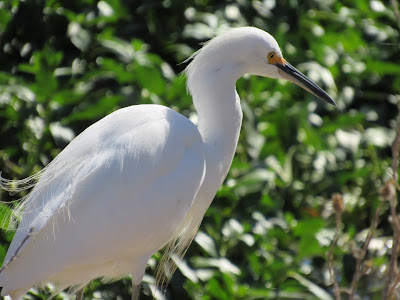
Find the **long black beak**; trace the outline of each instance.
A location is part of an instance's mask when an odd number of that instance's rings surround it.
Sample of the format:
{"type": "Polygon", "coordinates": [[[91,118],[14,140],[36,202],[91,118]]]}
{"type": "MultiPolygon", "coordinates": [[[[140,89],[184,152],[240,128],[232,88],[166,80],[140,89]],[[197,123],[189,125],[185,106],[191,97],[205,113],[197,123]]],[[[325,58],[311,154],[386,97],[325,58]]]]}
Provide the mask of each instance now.
{"type": "Polygon", "coordinates": [[[296,84],[314,95],[319,98],[335,106],[337,105],[332,98],[321,88],[307,77],[286,61],[282,59],[284,63],[275,63],[275,66],[279,68],[279,72],[281,76],[290,81],[296,84]]]}

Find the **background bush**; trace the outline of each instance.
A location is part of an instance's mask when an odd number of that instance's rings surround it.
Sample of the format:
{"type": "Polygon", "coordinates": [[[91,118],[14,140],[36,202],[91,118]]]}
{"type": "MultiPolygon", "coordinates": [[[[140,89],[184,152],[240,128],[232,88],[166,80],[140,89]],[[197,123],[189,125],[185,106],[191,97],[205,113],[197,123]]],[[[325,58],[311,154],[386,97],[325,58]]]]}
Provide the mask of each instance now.
{"type": "MultiPolygon", "coordinates": [[[[27,1],[7,0],[0,3],[0,169],[4,178],[21,179],[41,170],[78,134],[90,125],[118,108],[141,103],[156,103],[171,107],[189,117],[193,115],[194,109],[180,74],[186,65],[181,63],[200,47],[201,43],[230,27],[255,26],[270,32],[277,40],[286,59],[320,85],[336,100],[338,107],[329,106],[289,82],[246,76],[238,81],[237,89],[242,99],[244,122],[237,151],[230,173],[206,215],[199,232],[164,295],[170,299],[329,299],[334,297],[332,281],[329,275],[327,257],[336,230],[335,213],[330,200],[333,193],[340,193],[344,199],[341,232],[334,250],[333,268],[340,287],[349,287],[355,272],[357,251],[365,240],[373,217],[381,200],[380,189],[392,175],[390,146],[395,135],[400,80],[399,21],[390,2],[360,0],[354,1],[294,1],[142,0],[131,1],[115,0],[33,0],[27,1]]],[[[383,203],[379,224],[369,244],[363,264],[369,267],[359,281],[355,292],[364,299],[382,299],[393,242],[393,231],[389,216],[389,203],[383,203]]],[[[86,298],[129,299],[131,281],[127,278],[106,286],[97,281],[90,284],[85,291],[86,298]]],[[[150,299],[158,253],[150,262],[141,299],[150,299]]],[[[2,232],[0,254],[3,258],[14,233],[2,232]]],[[[47,299],[44,293],[32,290],[28,299],[47,299]]],[[[15,198],[2,191],[0,200],[8,202],[15,198]]]]}

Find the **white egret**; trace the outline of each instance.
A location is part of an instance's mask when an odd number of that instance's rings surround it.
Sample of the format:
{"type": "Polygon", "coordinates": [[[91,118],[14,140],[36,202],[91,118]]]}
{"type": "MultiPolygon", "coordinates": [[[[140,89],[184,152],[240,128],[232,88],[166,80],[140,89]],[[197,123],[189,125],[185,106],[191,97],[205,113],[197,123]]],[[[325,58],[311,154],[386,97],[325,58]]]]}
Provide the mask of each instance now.
{"type": "MultiPolygon", "coordinates": [[[[71,286],[78,290],[95,278],[116,279],[131,273],[133,287],[132,298],[137,300],[139,287],[149,258],[159,249],[169,244],[167,250],[182,255],[195,235],[206,211],[228,172],[237,146],[242,120],[240,100],[235,88],[236,81],[245,74],[290,80],[330,104],[336,104],[322,89],[284,60],[280,48],[272,36],[257,28],[246,27],[231,30],[213,39],[194,55],[186,71],[188,88],[198,115],[198,126],[177,112],[161,105],[137,105],[117,110],[91,126],[74,139],[41,173],[38,182],[17,211],[21,214],[19,226],[7,253],[0,275],[1,294],[10,296],[13,300],[20,299],[32,287],[52,283],[60,290],[71,286]]],[[[10,188],[15,183],[2,179],[3,188],[10,188]]],[[[22,185],[28,181],[16,182],[22,185]]]]}

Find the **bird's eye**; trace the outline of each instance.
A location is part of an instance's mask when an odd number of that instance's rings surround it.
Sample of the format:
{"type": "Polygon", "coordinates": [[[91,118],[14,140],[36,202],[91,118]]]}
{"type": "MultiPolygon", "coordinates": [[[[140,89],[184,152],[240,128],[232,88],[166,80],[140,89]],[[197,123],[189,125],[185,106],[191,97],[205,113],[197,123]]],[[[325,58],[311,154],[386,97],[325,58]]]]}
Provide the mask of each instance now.
{"type": "Polygon", "coordinates": [[[276,52],[269,52],[267,58],[268,65],[269,64],[275,65],[278,64],[284,64],[285,62],[285,61],[281,55],[280,55],[276,52]]]}

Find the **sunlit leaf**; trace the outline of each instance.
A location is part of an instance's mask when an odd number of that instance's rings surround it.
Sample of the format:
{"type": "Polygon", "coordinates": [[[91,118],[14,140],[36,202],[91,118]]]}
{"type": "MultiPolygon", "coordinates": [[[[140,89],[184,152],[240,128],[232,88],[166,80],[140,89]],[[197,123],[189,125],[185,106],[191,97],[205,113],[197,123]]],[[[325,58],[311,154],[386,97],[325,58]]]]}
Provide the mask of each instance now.
{"type": "Polygon", "coordinates": [[[333,297],[327,292],[321,288],[319,286],[308,280],[306,278],[299,274],[294,272],[290,272],[290,276],[297,280],[297,281],[305,287],[317,297],[317,299],[329,300],[333,300],[333,297]]]}

